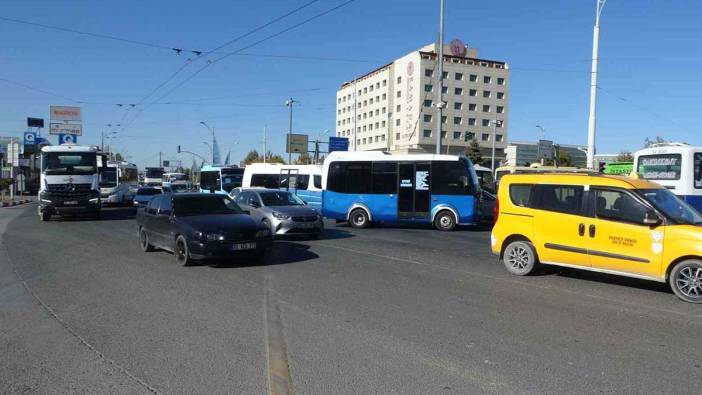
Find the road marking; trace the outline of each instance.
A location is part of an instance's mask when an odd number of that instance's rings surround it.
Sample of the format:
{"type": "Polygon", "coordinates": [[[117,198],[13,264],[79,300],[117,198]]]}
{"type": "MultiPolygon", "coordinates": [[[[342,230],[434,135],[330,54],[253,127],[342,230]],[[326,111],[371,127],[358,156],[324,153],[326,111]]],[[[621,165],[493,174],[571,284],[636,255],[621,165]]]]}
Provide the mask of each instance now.
{"type": "Polygon", "coordinates": [[[287,350],[281,318],[279,305],[272,300],[271,295],[273,292],[270,287],[270,276],[266,275],[264,282],[264,331],[267,355],[268,395],[286,395],[290,393],[291,381],[287,354],[287,350]]]}

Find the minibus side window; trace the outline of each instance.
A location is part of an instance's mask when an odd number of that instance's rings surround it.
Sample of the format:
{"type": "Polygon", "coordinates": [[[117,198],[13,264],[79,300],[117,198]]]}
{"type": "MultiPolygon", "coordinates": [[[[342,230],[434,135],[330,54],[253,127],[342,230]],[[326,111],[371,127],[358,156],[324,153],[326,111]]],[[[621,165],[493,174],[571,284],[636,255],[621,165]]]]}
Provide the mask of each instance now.
{"type": "Polygon", "coordinates": [[[702,153],[699,153],[699,152],[694,154],[694,187],[698,189],[702,189],[702,153]]]}
{"type": "Polygon", "coordinates": [[[577,215],[581,214],[584,187],[580,185],[537,185],[535,191],[534,208],[550,211],[577,215]]]}

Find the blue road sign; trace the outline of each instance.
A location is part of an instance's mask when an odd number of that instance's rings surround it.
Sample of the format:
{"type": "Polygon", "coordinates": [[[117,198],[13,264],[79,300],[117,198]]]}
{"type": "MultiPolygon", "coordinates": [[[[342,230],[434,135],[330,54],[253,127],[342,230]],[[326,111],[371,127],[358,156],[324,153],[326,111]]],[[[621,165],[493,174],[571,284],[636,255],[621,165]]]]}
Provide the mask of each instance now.
{"type": "Polygon", "coordinates": [[[25,132],[24,135],[24,145],[35,145],[36,143],[36,133],[34,132],[25,132]]]}
{"type": "Polygon", "coordinates": [[[77,137],[76,135],[68,134],[59,134],[59,144],[76,144],[77,142],[77,137]]]}
{"type": "Polygon", "coordinates": [[[342,137],[329,137],[329,152],[340,151],[348,151],[349,143],[349,142],[348,138],[342,137]]]}

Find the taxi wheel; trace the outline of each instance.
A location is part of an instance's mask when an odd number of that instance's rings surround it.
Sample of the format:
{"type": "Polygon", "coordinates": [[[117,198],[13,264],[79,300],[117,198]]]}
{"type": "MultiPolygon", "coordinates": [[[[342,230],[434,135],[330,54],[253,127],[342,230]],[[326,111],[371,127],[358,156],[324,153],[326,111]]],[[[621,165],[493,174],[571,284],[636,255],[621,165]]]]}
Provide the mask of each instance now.
{"type": "Polygon", "coordinates": [[[139,241],[141,249],[145,252],[150,252],[154,250],[153,246],[150,244],[149,240],[148,235],[142,227],[139,232],[139,241]]]}
{"type": "Polygon", "coordinates": [[[512,274],[522,276],[528,275],[533,272],[537,265],[538,261],[536,252],[532,244],[526,241],[513,241],[505,249],[503,256],[503,262],[507,270],[512,274]]]}
{"type": "Polygon", "coordinates": [[[694,303],[702,303],[702,261],[692,260],[686,260],[677,264],[672,270],[669,277],[669,284],[675,294],[681,299],[687,302],[694,303]]]}
{"type": "Polygon", "coordinates": [[[356,209],[351,212],[349,216],[349,220],[351,227],[356,228],[366,228],[370,226],[370,221],[368,213],[363,209],[356,209]]]}
{"type": "Polygon", "coordinates": [[[190,256],[189,249],[186,240],[181,234],[176,240],[174,253],[176,260],[176,262],[184,266],[191,266],[194,264],[193,260],[190,256]]]}
{"type": "Polygon", "coordinates": [[[454,215],[449,210],[445,210],[438,213],[435,218],[434,223],[435,228],[441,231],[452,231],[456,226],[456,219],[454,215]]]}

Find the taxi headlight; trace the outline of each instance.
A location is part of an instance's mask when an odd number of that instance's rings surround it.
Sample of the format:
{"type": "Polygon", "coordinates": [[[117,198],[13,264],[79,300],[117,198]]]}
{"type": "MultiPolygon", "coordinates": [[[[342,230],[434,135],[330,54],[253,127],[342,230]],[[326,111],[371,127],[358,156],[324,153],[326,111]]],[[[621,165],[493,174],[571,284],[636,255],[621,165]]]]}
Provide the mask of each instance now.
{"type": "Polygon", "coordinates": [[[225,238],[225,236],[221,234],[215,233],[209,233],[205,235],[206,240],[209,241],[223,241],[225,238]]]}
{"type": "Polygon", "coordinates": [[[256,232],[256,238],[263,238],[268,237],[272,234],[271,233],[270,229],[266,229],[261,229],[256,232]]]}

